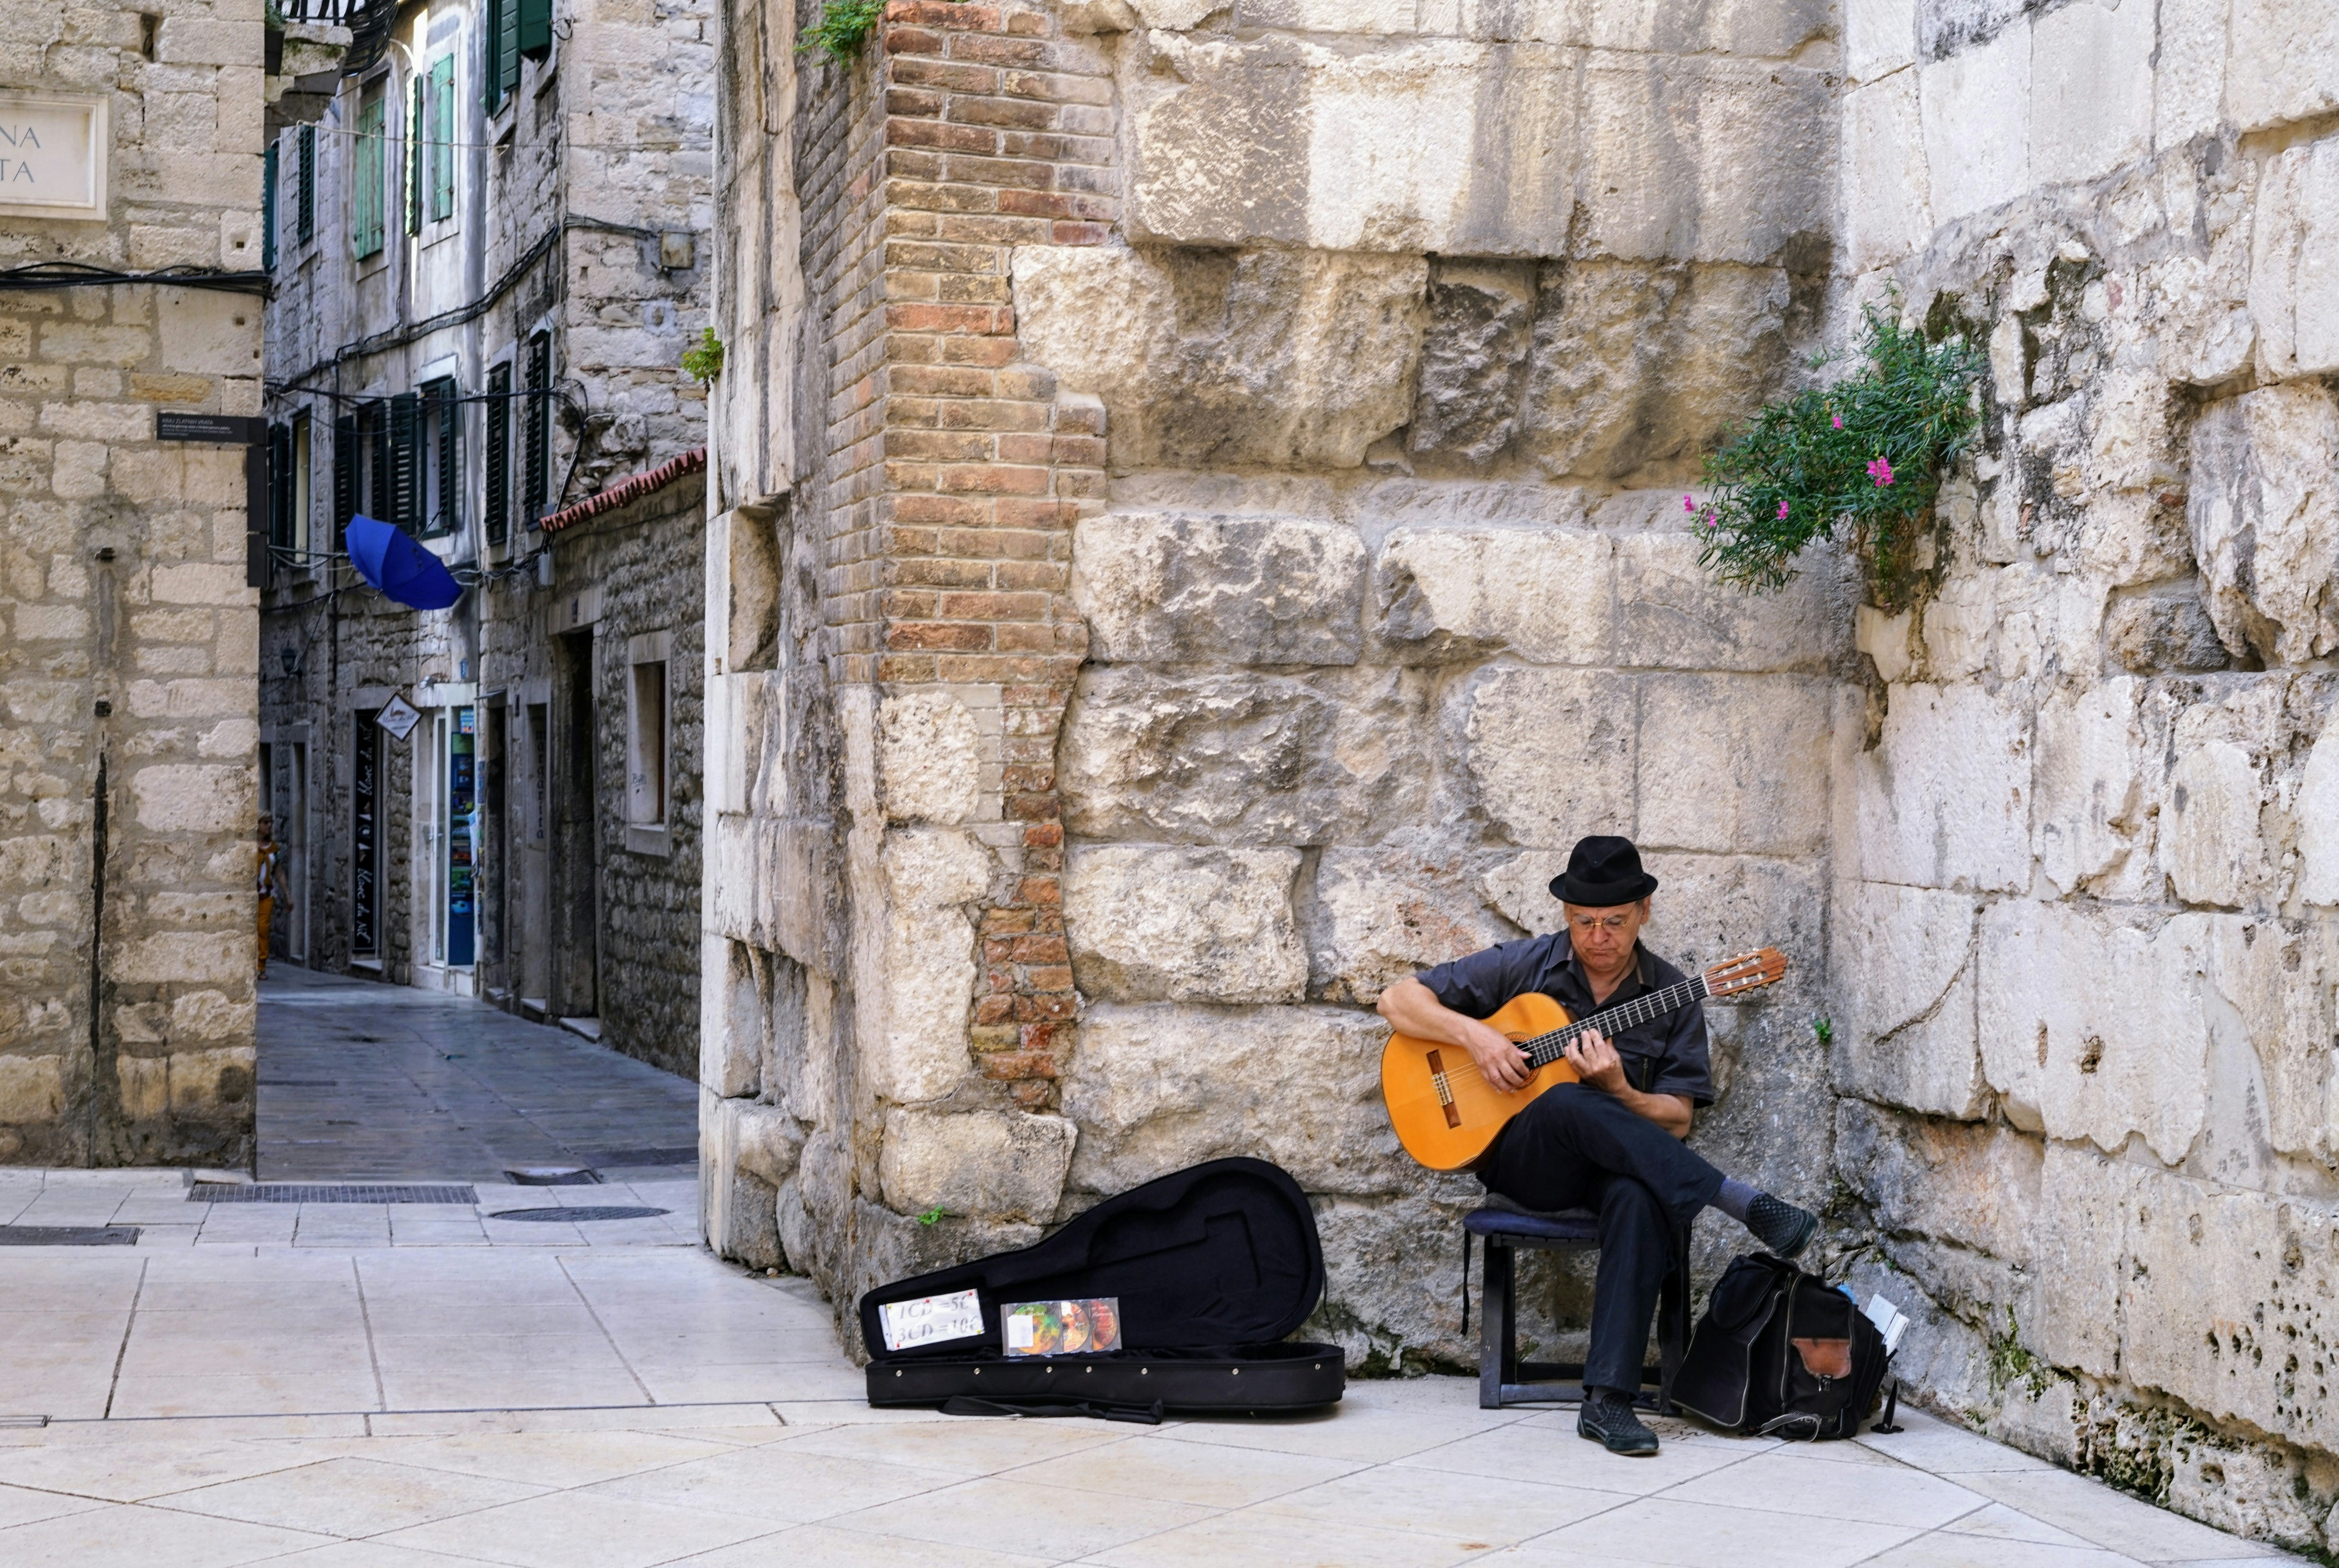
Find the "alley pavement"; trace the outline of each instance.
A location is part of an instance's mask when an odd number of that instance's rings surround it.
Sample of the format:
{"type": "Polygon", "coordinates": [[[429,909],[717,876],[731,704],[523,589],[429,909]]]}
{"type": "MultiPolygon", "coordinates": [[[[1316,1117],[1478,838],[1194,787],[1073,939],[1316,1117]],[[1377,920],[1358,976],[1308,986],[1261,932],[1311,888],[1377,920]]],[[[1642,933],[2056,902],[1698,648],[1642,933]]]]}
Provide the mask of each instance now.
{"type": "Polygon", "coordinates": [[[1356,1382],[1335,1410],[1278,1419],[1117,1423],[971,1419],[868,1409],[824,1305],[802,1279],[764,1277],[716,1259],[696,1242],[696,1170],[641,1158],[689,1143],[692,1087],[575,1039],[469,1003],[302,976],[271,981],[262,1003],[262,1172],[288,1201],[261,1201],[177,1171],[0,1171],[0,1233],[106,1232],[104,1245],[0,1247],[0,1563],[10,1568],[226,1568],[260,1562],[317,1568],[626,1568],[854,1564],[1381,1565],[1650,1563],[1680,1568],[2119,1568],[2291,1561],[1911,1411],[1901,1433],[1818,1446],[1730,1438],[1667,1420],[1659,1457],[1624,1460],[1576,1439],[1570,1409],[1478,1410],[1475,1379],[1356,1382]],[[526,1186],[508,1170],[590,1169],[575,1186],[526,1186]],[[459,1189],[389,1194],[360,1182],[459,1189]]]}

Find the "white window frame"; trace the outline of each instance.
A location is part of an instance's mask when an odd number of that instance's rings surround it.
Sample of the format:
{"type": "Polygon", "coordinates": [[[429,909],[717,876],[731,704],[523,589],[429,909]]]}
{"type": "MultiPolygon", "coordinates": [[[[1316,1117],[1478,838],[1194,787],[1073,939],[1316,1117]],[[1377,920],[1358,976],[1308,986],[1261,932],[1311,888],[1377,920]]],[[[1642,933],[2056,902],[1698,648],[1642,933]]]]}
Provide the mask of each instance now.
{"type": "Polygon", "coordinates": [[[627,850],[664,856],[671,853],[673,689],[671,630],[634,636],[627,643],[626,790],[627,850]],[[655,715],[647,713],[646,695],[656,691],[655,715]]]}

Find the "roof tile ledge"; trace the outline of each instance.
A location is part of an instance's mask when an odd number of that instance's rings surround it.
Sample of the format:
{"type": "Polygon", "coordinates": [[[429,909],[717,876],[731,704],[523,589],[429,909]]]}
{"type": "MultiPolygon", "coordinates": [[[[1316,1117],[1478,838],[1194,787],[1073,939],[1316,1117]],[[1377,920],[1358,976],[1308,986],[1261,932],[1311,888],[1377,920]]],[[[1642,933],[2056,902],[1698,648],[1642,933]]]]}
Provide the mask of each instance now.
{"type": "Polygon", "coordinates": [[[538,527],[550,533],[625,505],[657,490],[688,474],[706,469],[708,449],[702,446],[682,453],[657,467],[629,477],[574,505],[547,515],[538,527]]]}

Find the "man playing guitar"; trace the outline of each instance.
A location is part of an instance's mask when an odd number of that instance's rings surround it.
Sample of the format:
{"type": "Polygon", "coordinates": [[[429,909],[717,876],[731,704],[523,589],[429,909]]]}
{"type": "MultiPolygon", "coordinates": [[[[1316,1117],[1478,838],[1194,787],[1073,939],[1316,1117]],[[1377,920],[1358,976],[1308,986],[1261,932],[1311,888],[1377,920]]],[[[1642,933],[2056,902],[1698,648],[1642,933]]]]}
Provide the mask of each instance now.
{"type": "MultiPolygon", "coordinates": [[[[1701,1004],[1693,1003],[1606,1038],[1592,1031],[1566,1050],[1580,1080],[1543,1092],[1508,1122],[1473,1169],[1490,1191],[1530,1210],[1593,1209],[1599,1217],[1600,1250],[1578,1434],[1622,1455],[1653,1455],[1659,1442],[1633,1411],[1654,1307],[1673,1258],[1673,1238],[1703,1207],[1717,1207],[1743,1224],[1772,1254],[1791,1259],[1808,1244],[1818,1224],[1811,1213],[1731,1179],[1684,1145],[1695,1109],[1712,1103],[1707,1034],[1701,1004]]],[[[1514,1041],[1480,1020],[1526,991],[1547,993],[1577,1020],[1684,978],[1638,943],[1657,880],[1643,872],[1634,845],[1619,836],[1583,838],[1550,891],[1562,902],[1567,931],[1504,943],[1399,981],[1383,992],[1377,1010],[1400,1033],[1462,1048],[1488,1082],[1508,1092],[1526,1084],[1530,1065],[1514,1041]]]]}

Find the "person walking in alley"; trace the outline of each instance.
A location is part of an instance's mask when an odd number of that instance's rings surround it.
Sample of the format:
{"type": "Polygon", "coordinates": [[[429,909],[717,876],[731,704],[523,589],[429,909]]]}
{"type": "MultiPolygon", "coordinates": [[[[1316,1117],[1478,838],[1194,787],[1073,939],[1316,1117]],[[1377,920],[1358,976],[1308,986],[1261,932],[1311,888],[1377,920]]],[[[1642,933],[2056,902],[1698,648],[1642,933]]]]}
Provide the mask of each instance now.
{"type": "Polygon", "coordinates": [[[279,907],[289,912],[291,903],[281,864],[282,855],[274,835],[274,819],[271,814],[262,814],[259,819],[259,841],[257,850],[257,977],[264,980],[270,952],[271,924],[274,913],[279,907]]]}
{"type": "MultiPolygon", "coordinates": [[[[1716,1207],[1740,1222],[1773,1255],[1791,1259],[1807,1246],[1818,1225],[1813,1214],[1731,1178],[1683,1145],[1696,1109],[1712,1103],[1707,1029],[1699,1002],[1604,1037],[1591,1030],[1565,1055],[1581,1080],[1544,1091],[1508,1122],[1473,1169],[1491,1192],[1535,1212],[1588,1208],[1598,1215],[1600,1250],[1578,1434],[1622,1455],[1653,1455],[1659,1441],[1633,1410],[1662,1281],[1676,1262],[1673,1239],[1703,1207],[1716,1207]]],[[[1578,1019],[1683,981],[1683,975],[1639,944],[1658,880],[1643,872],[1635,846],[1619,836],[1583,838],[1550,889],[1563,905],[1565,931],[1505,942],[1399,981],[1383,992],[1377,1010],[1400,1033],[1466,1050],[1485,1079],[1505,1092],[1524,1088],[1530,1075],[1527,1059],[1508,1038],[1482,1021],[1522,993],[1544,992],[1578,1019]]]]}

